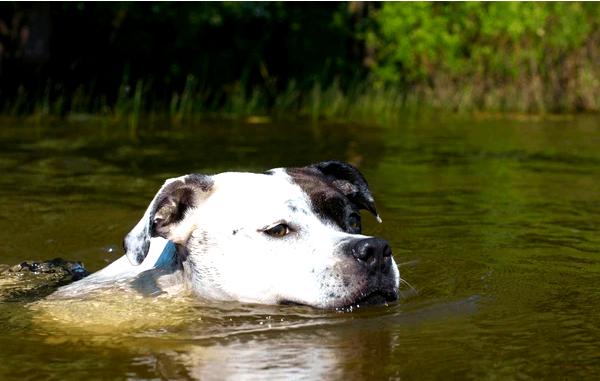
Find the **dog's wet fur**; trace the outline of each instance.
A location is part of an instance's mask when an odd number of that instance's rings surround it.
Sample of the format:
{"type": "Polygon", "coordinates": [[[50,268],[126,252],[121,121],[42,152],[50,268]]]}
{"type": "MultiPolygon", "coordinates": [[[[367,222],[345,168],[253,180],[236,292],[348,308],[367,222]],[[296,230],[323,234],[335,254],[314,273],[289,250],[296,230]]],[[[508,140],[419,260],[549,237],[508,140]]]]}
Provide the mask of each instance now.
{"type": "Polygon", "coordinates": [[[362,235],[360,210],[368,210],[381,222],[366,180],[354,166],[340,161],[328,161],[300,168],[276,168],[261,174],[230,172],[213,175],[191,174],[167,180],[150,203],[143,217],[124,239],[125,256],[95,274],[58,290],[51,298],[79,297],[102,291],[115,284],[144,294],[157,295],[190,292],[202,299],[269,304],[299,304],[322,308],[341,308],[358,304],[380,304],[397,300],[400,277],[389,246],[383,239],[362,235]]]}

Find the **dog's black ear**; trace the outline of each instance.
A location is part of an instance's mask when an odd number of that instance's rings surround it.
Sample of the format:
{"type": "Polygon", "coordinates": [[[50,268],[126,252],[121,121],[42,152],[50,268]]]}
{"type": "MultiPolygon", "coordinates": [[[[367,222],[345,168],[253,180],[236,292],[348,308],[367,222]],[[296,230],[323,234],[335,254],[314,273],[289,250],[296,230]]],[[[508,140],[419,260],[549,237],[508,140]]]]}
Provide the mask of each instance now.
{"type": "Polygon", "coordinates": [[[321,163],[313,164],[311,167],[316,169],[323,174],[330,184],[342,193],[360,209],[365,209],[372,213],[376,218],[378,222],[382,222],[378,214],[375,205],[374,199],[370,192],[367,181],[357,168],[348,163],[339,161],[326,161],[321,163]]]}
{"type": "Polygon", "coordinates": [[[146,258],[150,245],[150,238],[159,236],[173,241],[177,244],[184,240],[189,231],[183,222],[186,213],[191,207],[195,207],[209,195],[213,182],[209,176],[197,174],[191,174],[176,178],[168,179],[155,195],[142,218],[137,224],[125,237],[123,244],[128,259],[134,265],[139,265],[146,258]]]}

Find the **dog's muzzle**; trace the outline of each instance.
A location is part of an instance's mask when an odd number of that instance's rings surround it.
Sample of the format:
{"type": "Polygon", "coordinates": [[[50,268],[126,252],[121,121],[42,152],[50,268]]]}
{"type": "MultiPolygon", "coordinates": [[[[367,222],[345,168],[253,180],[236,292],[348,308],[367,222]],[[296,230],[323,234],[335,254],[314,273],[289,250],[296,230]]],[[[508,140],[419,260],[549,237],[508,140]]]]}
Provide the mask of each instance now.
{"type": "Polygon", "coordinates": [[[365,238],[350,243],[348,248],[352,256],[358,263],[359,271],[363,272],[367,279],[367,286],[354,303],[365,305],[382,304],[398,300],[398,292],[392,267],[394,263],[392,256],[392,251],[387,241],[379,238],[365,238]]]}

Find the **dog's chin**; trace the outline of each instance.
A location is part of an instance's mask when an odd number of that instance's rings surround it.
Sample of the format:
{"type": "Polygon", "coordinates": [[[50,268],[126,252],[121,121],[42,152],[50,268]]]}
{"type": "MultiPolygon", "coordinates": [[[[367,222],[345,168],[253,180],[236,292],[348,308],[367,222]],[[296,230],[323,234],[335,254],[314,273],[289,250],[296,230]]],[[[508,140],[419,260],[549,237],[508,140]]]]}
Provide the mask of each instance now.
{"type": "Polygon", "coordinates": [[[380,305],[395,302],[398,298],[398,294],[395,290],[391,291],[380,290],[376,290],[358,299],[350,305],[365,306],[380,305]]]}
{"type": "Polygon", "coordinates": [[[279,305],[306,306],[316,308],[320,308],[342,310],[352,310],[355,308],[359,308],[369,306],[387,305],[387,304],[392,303],[398,300],[398,291],[394,289],[387,290],[377,289],[367,292],[368,293],[362,292],[357,297],[343,303],[333,303],[328,306],[322,306],[312,305],[305,303],[301,303],[287,299],[279,301],[279,305]]]}
{"type": "Polygon", "coordinates": [[[396,289],[385,290],[381,289],[377,289],[361,295],[357,299],[352,302],[345,305],[341,308],[357,308],[367,306],[387,305],[388,304],[397,301],[398,297],[398,293],[396,289]]]}

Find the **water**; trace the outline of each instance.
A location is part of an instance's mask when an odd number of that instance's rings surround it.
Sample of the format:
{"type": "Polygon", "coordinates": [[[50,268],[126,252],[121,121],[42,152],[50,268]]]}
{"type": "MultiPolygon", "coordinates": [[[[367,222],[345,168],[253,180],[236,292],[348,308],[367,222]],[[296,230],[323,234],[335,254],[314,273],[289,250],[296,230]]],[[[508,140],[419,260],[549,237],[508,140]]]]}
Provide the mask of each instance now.
{"type": "Polygon", "coordinates": [[[365,233],[388,238],[403,276],[415,289],[404,285],[399,303],[341,313],[294,306],[261,306],[226,303],[205,304],[185,299],[166,302],[160,299],[96,300],[49,305],[26,293],[14,296],[15,290],[31,287],[41,280],[2,276],[0,285],[0,379],[80,379],[84,378],[185,379],[284,379],[588,379],[600,377],[600,121],[596,116],[550,120],[430,119],[408,120],[395,126],[283,124],[248,124],[228,122],[208,122],[188,127],[138,129],[137,135],[125,129],[86,122],[39,127],[4,121],[0,133],[0,264],[59,257],[82,261],[92,272],[121,256],[121,238],[138,220],[163,178],[185,173],[236,170],[262,171],[272,167],[301,165],[333,158],[357,163],[370,182],[384,224],[378,225],[365,214],[365,233]]]}

